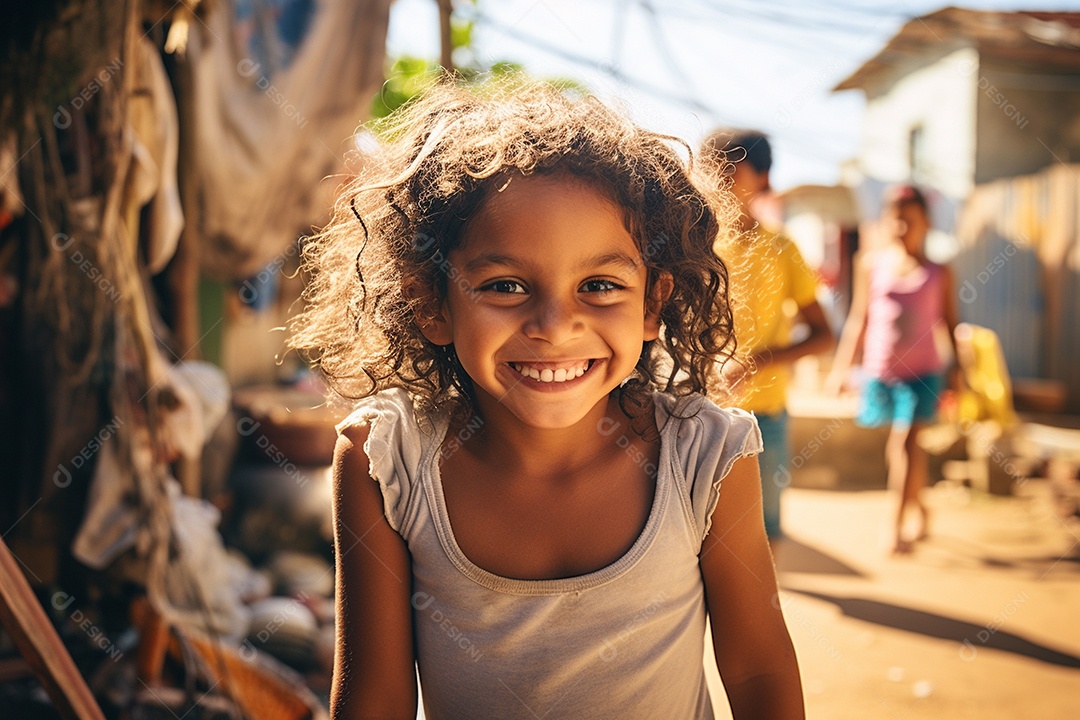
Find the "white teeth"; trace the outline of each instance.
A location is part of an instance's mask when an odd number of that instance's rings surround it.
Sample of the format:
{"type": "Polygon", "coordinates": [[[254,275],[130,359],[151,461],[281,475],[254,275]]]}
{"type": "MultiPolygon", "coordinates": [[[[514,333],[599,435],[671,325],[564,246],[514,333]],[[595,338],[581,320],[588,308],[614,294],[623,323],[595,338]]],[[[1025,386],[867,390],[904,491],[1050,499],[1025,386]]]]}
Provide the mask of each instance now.
{"type": "Polygon", "coordinates": [[[555,370],[545,368],[541,370],[528,366],[510,362],[510,367],[522,375],[544,383],[563,382],[575,379],[584,375],[588,369],[590,361],[584,361],[580,366],[569,368],[559,368],[555,370]]]}

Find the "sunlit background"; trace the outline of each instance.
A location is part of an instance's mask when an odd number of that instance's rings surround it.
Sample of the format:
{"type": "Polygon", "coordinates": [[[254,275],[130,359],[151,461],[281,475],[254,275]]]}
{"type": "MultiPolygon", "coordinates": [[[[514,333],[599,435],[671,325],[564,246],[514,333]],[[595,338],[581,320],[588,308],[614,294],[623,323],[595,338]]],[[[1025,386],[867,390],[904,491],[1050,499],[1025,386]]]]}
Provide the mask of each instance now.
{"type": "MultiPolygon", "coordinates": [[[[834,87],[868,61],[907,21],[946,6],[936,2],[754,2],[750,0],[665,2],[626,0],[510,0],[466,6],[463,17],[475,18],[474,49],[485,61],[516,61],[538,77],[576,77],[604,98],[622,101],[641,124],[696,142],[717,125],[762,129],[774,140],[774,186],[781,190],[801,184],[833,184],[840,179],[842,166],[856,158],[862,128],[863,94],[857,91],[833,92],[834,87]]],[[[388,54],[437,58],[439,43],[437,7],[426,0],[396,0],[386,43],[388,54]]],[[[1078,10],[1080,3],[988,0],[976,6],[986,10],[1078,10]]]]}
{"type": "MultiPolygon", "coordinates": [[[[767,480],[783,490],[784,538],[773,543],[784,612],[799,657],[809,718],[829,719],[1075,718],[1080,691],[1080,109],[1080,2],[987,0],[967,9],[930,2],[614,0],[39,0],[5,4],[0,23],[0,547],[0,717],[6,718],[324,718],[327,714],[335,638],[332,457],[348,401],[327,404],[324,380],[285,344],[283,329],[303,304],[299,260],[305,237],[326,222],[336,189],[378,147],[380,118],[421,91],[442,62],[467,82],[513,69],[595,93],[648,128],[684,139],[692,149],[717,126],[760,129],[773,140],[772,189],[753,202],[760,224],[790,235],[819,281],[817,299],[836,334],[848,316],[857,254],[886,242],[879,223],[883,193],[895,182],[918,184],[930,200],[926,255],[951,266],[962,329],[955,337],[964,387],[942,395],[940,420],[917,437],[928,458],[932,531],[909,557],[892,556],[895,500],[886,483],[886,430],[857,427],[859,369],[845,374],[846,392],[827,391],[833,352],[799,358],[788,387],[790,461],[767,480]]],[[[709,652],[704,660],[718,718],[731,716],[709,652]]]]}

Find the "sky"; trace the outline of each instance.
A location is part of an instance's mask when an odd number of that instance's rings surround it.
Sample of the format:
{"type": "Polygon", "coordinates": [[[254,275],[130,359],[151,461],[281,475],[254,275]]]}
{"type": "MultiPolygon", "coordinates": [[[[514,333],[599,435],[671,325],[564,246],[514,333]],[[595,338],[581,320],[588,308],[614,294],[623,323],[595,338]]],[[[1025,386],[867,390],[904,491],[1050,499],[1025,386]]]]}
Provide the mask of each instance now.
{"type": "MultiPolygon", "coordinates": [[[[839,181],[841,164],[857,154],[864,95],[859,91],[831,92],[832,88],[874,55],[908,20],[940,9],[944,4],[919,0],[901,2],[825,0],[815,2],[738,0],[478,0],[473,7],[460,0],[454,4],[477,19],[473,46],[480,62],[515,61],[540,78],[570,77],[582,82],[604,99],[624,107],[637,122],[649,128],[681,137],[695,147],[710,130],[721,125],[762,129],[772,137],[774,153],[772,186],[780,191],[801,184],[834,184],[839,181]]],[[[397,0],[392,10],[387,49],[391,57],[404,54],[438,57],[438,21],[436,0],[397,0]]],[[[1005,10],[1080,10],[1080,1],[986,0],[970,8],[1005,10]]]]}

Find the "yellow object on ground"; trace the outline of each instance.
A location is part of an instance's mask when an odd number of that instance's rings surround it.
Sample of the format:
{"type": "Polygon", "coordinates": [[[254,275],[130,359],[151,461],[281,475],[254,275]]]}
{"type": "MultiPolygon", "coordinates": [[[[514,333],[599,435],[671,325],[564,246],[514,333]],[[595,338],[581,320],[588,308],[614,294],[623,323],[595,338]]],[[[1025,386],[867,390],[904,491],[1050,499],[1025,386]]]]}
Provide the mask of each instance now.
{"type": "Polygon", "coordinates": [[[998,336],[994,331],[984,327],[964,323],[957,326],[955,333],[959,364],[963,372],[965,386],[960,392],[958,402],[958,419],[963,423],[994,421],[1004,429],[1016,424],[1017,418],[1013,408],[1011,383],[998,336]]]}

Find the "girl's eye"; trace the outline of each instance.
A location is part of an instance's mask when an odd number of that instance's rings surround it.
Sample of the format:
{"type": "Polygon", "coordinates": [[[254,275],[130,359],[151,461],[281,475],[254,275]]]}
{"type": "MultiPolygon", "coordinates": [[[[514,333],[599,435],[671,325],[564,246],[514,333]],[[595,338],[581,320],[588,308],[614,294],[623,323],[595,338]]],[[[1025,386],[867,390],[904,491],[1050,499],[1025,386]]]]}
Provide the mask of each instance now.
{"type": "Polygon", "coordinates": [[[510,280],[498,280],[484,286],[480,289],[502,294],[524,294],[526,291],[522,284],[516,281],[510,280]]]}
{"type": "Polygon", "coordinates": [[[584,282],[580,289],[587,293],[606,293],[622,289],[624,287],[608,280],[595,279],[584,282]]]}

